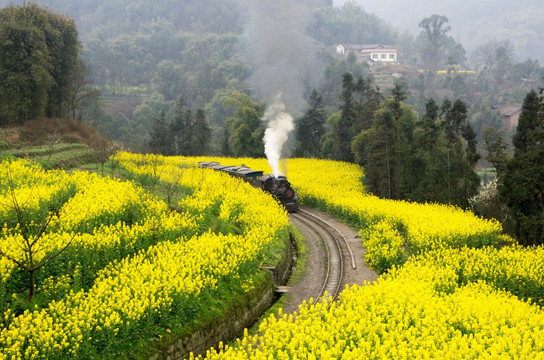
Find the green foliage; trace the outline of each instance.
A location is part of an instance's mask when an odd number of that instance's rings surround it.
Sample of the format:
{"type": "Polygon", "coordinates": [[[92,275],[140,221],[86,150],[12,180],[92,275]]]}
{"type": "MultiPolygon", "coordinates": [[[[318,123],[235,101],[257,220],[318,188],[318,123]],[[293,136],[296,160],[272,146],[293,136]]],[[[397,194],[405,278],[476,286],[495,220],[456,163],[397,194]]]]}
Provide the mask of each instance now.
{"type": "Polygon", "coordinates": [[[394,199],[403,199],[424,202],[437,202],[454,204],[464,207],[468,207],[468,199],[476,193],[479,185],[479,178],[474,170],[479,157],[476,151],[476,135],[467,121],[467,111],[465,106],[459,99],[452,104],[449,100],[445,100],[441,109],[432,98],[427,101],[426,112],[420,121],[416,121],[415,115],[412,109],[400,101],[406,96],[401,86],[397,84],[392,93],[393,97],[382,102],[380,107],[374,114],[372,128],[362,131],[353,139],[352,150],[358,163],[365,167],[365,183],[368,189],[376,195],[394,199]]]}
{"type": "Polygon", "coordinates": [[[164,112],[161,112],[158,117],[154,119],[152,130],[150,133],[149,147],[152,153],[166,155],[172,155],[172,151],[173,139],[172,135],[169,130],[167,122],[165,118],[164,112]]]}
{"type": "Polygon", "coordinates": [[[191,142],[192,148],[192,154],[198,156],[207,155],[209,154],[211,134],[211,129],[208,124],[204,110],[198,109],[195,115],[191,142]]]}
{"type": "Polygon", "coordinates": [[[226,120],[226,124],[229,129],[230,136],[228,139],[228,148],[232,155],[238,157],[264,157],[264,145],[263,141],[264,131],[264,126],[261,120],[264,114],[264,105],[253,101],[248,95],[236,92],[224,101],[224,106],[231,106],[235,108],[233,116],[226,120]]]}
{"type": "Polygon", "coordinates": [[[315,88],[310,95],[308,110],[306,112],[301,118],[297,119],[296,124],[295,136],[298,143],[296,151],[297,156],[306,157],[320,157],[321,153],[321,148],[322,138],[325,133],[326,114],[322,102],[322,98],[315,88]]]}
{"type": "Polygon", "coordinates": [[[405,198],[407,189],[418,178],[417,167],[412,166],[415,161],[413,153],[414,141],[413,134],[415,123],[415,115],[411,109],[397,100],[390,98],[381,103],[380,107],[374,115],[374,122],[371,128],[360,132],[353,140],[352,147],[356,161],[365,167],[365,180],[367,188],[372,192],[377,195],[398,199],[405,198]]]}
{"type": "Polygon", "coordinates": [[[204,110],[198,109],[194,117],[189,108],[186,107],[184,100],[180,98],[176,104],[174,117],[171,122],[167,121],[163,110],[160,110],[159,116],[154,119],[153,127],[149,134],[150,138],[148,144],[149,150],[154,153],[165,155],[203,155],[208,154],[210,149],[211,129],[208,124],[204,110]]]}
{"type": "Polygon", "coordinates": [[[342,87],[343,89],[341,97],[340,117],[338,122],[332,130],[334,142],[334,157],[336,160],[347,161],[352,161],[353,157],[352,153],[350,150],[350,143],[353,136],[352,129],[355,116],[353,103],[354,81],[352,73],[347,73],[343,75],[343,82],[342,87]]]}
{"type": "Polygon", "coordinates": [[[367,13],[359,5],[354,2],[347,2],[341,7],[324,7],[316,10],[312,24],[309,26],[308,33],[317,40],[327,45],[332,45],[340,43],[354,44],[363,43],[394,43],[397,36],[396,30],[390,26],[383,23],[376,15],[367,13]]]}
{"type": "Polygon", "coordinates": [[[0,119],[7,123],[21,123],[45,115],[49,116],[62,117],[67,111],[69,104],[64,100],[69,98],[73,91],[73,83],[76,79],[74,74],[79,63],[79,57],[80,45],[74,21],[62,15],[53,13],[41,8],[35,2],[20,7],[8,6],[0,11],[0,67],[0,76],[3,80],[0,84],[0,119]]]}
{"type": "Polygon", "coordinates": [[[544,117],[543,112],[544,108],[542,95],[538,95],[535,91],[531,91],[526,95],[523,105],[523,109],[513,141],[515,149],[513,158],[507,162],[500,189],[501,199],[507,204],[516,222],[516,233],[521,244],[527,245],[544,243],[544,188],[544,117]]]}

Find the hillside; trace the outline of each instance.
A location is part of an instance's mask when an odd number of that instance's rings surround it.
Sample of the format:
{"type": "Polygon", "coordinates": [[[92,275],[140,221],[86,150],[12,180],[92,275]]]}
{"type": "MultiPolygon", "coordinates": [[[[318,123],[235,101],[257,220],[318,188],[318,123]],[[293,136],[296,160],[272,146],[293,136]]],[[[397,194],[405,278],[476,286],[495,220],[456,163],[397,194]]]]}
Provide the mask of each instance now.
{"type": "MultiPolygon", "coordinates": [[[[439,105],[445,100],[461,99],[469,109],[468,118],[480,128],[494,123],[496,119],[478,119],[472,116],[503,104],[519,104],[530,89],[538,89],[544,70],[537,61],[516,62],[519,53],[512,52],[520,43],[507,44],[494,41],[492,34],[487,40],[491,42],[483,65],[470,72],[469,53],[454,35],[460,26],[453,19],[444,27],[451,28],[440,61],[436,64],[439,74],[429,73],[425,40],[408,33],[401,33],[383,17],[352,1],[342,6],[330,6],[330,2],[318,0],[306,2],[304,6],[287,1],[264,3],[247,2],[243,0],[226,0],[217,5],[212,0],[151,3],[142,1],[83,1],[76,4],[67,0],[47,1],[38,2],[52,11],[64,13],[74,18],[84,52],[88,83],[102,95],[74,111],[75,116],[131,150],[140,152],[157,151],[149,146],[154,123],[160,121],[172,125],[178,109],[182,109],[189,118],[201,110],[211,130],[209,153],[231,155],[234,130],[230,124],[238,107],[235,100],[238,93],[246,94],[259,106],[266,107],[280,91],[289,101],[286,107],[295,120],[303,115],[311,92],[315,88],[322,97],[326,131],[329,136],[334,125],[333,116],[339,112],[342,92],[342,76],[349,71],[356,79],[363,77],[386,98],[396,83],[400,83],[406,91],[405,103],[413,108],[420,118],[424,113],[426,99],[433,98],[439,105]],[[335,55],[334,44],[390,44],[398,49],[400,66],[375,66],[335,55]]],[[[414,13],[408,8],[409,20],[417,23],[430,14],[414,13]]],[[[323,149],[323,157],[332,157],[330,150],[323,149]]],[[[295,140],[290,137],[291,151],[296,148],[295,140]]],[[[472,15],[481,10],[471,5],[472,15]]],[[[0,0],[0,6],[8,5],[8,0],[0,0]]],[[[491,13],[501,12],[499,7],[491,13]]]]}
{"type": "MultiPolygon", "coordinates": [[[[544,59],[544,40],[541,35],[544,31],[544,11],[540,0],[522,0],[514,2],[506,0],[482,0],[462,3],[462,5],[457,1],[443,1],[423,0],[407,3],[401,0],[363,1],[356,0],[367,12],[373,13],[382,18],[390,24],[402,30],[406,29],[413,34],[419,33],[418,23],[425,17],[437,14],[448,16],[452,28],[451,33],[455,39],[463,44],[469,56],[478,47],[492,40],[510,40],[515,48],[515,58],[519,61],[523,61],[528,58],[537,59],[542,63],[544,59]]],[[[340,5],[346,2],[345,0],[334,0],[335,5],[340,5]]]]}
{"type": "Polygon", "coordinates": [[[104,157],[113,151],[112,144],[100,135],[96,129],[82,123],[68,119],[44,119],[28,122],[23,125],[0,128],[0,160],[4,158],[31,158],[46,169],[61,168],[67,169],[81,166],[88,163],[99,163],[105,161],[104,157]]]}

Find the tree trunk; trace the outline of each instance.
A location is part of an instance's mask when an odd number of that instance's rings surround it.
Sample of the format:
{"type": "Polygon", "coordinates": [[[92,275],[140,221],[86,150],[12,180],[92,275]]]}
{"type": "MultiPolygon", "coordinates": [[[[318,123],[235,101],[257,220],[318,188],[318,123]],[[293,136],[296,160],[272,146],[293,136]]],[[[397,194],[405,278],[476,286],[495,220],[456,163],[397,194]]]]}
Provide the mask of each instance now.
{"type": "Polygon", "coordinates": [[[386,142],[386,151],[387,167],[388,185],[388,198],[391,198],[391,181],[390,164],[390,160],[388,148],[388,142],[386,142]]]}
{"type": "Polygon", "coordinates": [[[33,270],[29,270],[29,274],[30,278],[29,287],[28,293],[27,300],[29,303],[31,301],[34,293],[35,281],[35,274],[34,276],[35,269],[31,269],[33,270]]]}
{"type": "Polygon", "coordinates": [[[448,171],[448,202],[450,205],[451,201],[451,185],[450,162],[450,149],[448,145],[447,153],[448,171]]]}

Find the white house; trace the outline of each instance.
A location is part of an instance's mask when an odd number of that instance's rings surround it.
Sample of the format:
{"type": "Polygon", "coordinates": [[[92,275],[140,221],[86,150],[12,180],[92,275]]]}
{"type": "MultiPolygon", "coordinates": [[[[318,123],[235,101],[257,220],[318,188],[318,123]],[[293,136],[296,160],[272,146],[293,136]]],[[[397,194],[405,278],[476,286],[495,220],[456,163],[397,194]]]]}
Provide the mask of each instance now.
{"type": "Polygon", "coordinates": [[[381,63],[381,62],[394,63],[398,63],[398,53],[396,48],[390,45],[376,44],[361,45],[349,44],[341,44],[336,46],[336,54],[341,55],[345,55],[350,52],[354,52],[357,58],[358,62],[381,63]]]}

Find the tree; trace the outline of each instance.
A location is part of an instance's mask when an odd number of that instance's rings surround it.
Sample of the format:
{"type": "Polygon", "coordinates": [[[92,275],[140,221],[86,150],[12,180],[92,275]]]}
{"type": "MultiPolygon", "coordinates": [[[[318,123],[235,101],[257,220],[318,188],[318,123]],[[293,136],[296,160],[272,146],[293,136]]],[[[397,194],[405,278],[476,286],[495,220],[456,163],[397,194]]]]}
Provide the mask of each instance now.
{"type": "Polygon", "coordinates": [[[231,117],[227,119],[226,125],[230,130],[230,136],[228,142],[229,149],[235,157],[240,157],[244,156],[253,157],[264,157],[264,145],[263,141],[264,131],[264,127],[261,119],[264,114],[264,108],[263,104],[253,101],[248,95],[238,92],[234,92],[224,102],[225,106],[231,106],[236,109],[231,117]]]}
{"type": "Polygon", "coordinates": [[[344,73],[343,78],[341,101],[342,101],[340,111],[341,112],[339,121],[333,129],[334,149],[334,156],[336,160],[345,161],[349,162],[353,160],[353,156],[351,150],[351,141],[353,137],[352,128],[355,116],[353,101],[353,90],[354,92],[353,75],[350,73],[344,73]]]}
{"type": "Polygon", "coordinates": [[[198,156],[207,155],[210,149],[211,129],[208,124],[204,110],[198,109],[195,115],[194,122],[192,128],[192,146],[191,150],[192,154],[198,156]]]}
{"type": "Polygon", "coordinates": [[[0,111],[7,122],[20,123],[36,118],[45,114],[48,98],[48,92],[52,86],[54,81],[51,75],[51,55],[47,45],[43,29],[39,29],[36,22],[45,23],[44,14],[34,3],[27,7],[17,8],[10,6],[1,10],[0,15],[0,66],[0,78],[4,80],[0,84],[0,111]]]}
{"type": "Polygon", "coordinates": [[[59,14],[55,14],[41,8],[36,3],[29,3],[20,7],[8,6],[0,11],[0,79],[0,113],[4,122],[21,123],[44,115],[60,117],[64,116],[67,112],[74,81],[78,72],[80,47],[77,31],[73,20],[59,14]]]}
{"type": "Polygon", "coordinates": [[[415,183],[411,199],[419,201],[432,201],[457,205],[465,208],[469,206],[468,199],[476,193],[479,185],[479,179],[475,171],[475,167],[479,157],[476,150],[476,134],[470,125],[466,122],[467,116],[466,107],[462,101],[456,100],[453,104],[446,98],[440,109],[433,99],[428,99],[426,106],[426,112],[421,121],[417,123],[414,142],[418,145],[413,162],[413,168],[423,170],[415,172],[424,176],[416,176],[419,182],[415,183]]]}
{"type": "Polygon", "coordinates": [[[136,107],[132,113],[132,119],[133,127],[136,131],[136,133],[142,137],[146,136],[152,129],[153,119],[159,117],[161,113],[168,114],[173,106],[173,102],[169,102],[165,101],[163,96],[157,92],[154,92],[143,100],[141,104],[136,107]]]}
{"type": "MultiPolygon", "coordinates": [[[[5,193],[0,202],[0,206],[6,214],[4,221],[5,232],[15,234],[9,240],[14,243],[9,244],[5,241],[0,242],[0,256],[11,262],[28,274],[27,302],[31,301],[34,295],[36,286],[36,272],[58,258],[71,244],[75,235],[68,237],[61,243],[54,247],[47,243],[47,236],[52,220],[60,218],[61,208],[76,192],[75,184],[71,184],[54,193],[48,198],[40,199],[38,208],[32,208],[26,203],[29,199],[21,199],[17,193],[17,189],[11,174],[8,163],[7,178],[0,189],[5,193]],[[14,246],[22,251],[14,253],[14,246]]],[[[33,195],[40,197],[39,193],[33,195]]]]}
{"type": "Polygon", "coordinates": [[[504,80],[505,76],[508,72],[511,66],[512,61],[508,49],[503,47],[499,47],[495,53],[496,61],[496,65],[493,71],[493,75],[498,84],[502,84],[504,80]]]}
{"type": "Polygon", "coordinates": [[[465,142],[465,153],[463,157],[465,159],[463,168],[463,185],[459,194],[461,196],[456,202],[459,206],[467,207],[468,205],[467,200],[476,194],[480,185],[480,179],[475,170],[477,164],[481,157],[477,150],[477,135],[471,124],[467,122],[464,126],[461,127],[461,134],[465,142]]]}
{"type": "Polygon", "coordinates": [[[67,112],[71,113],[72,119],[82,121],[82,109],[101,96],[101,92],[93,87],[89,77],[88,66],[87,68],[81,60],[72,73],[71,88],[66,99],[66,104],[67,112]]]}
{"type": "Polygon", "coordinates": [[[488,105],[484,98],[481,102],[479,106],[479,111],[473,117],[472,122],[477,133],[483,140],[483,129],[488,126],[491,126],[497,130],[501,128],[502,122],[502,116],[499,110],[495,109],[488,105]]]}
{"type": "Polygon", "coordinates": [[[433,160],[436,147],[437,148],[438,144],[441,125],[439,117],[439,108],[435,101],[432,98],[427,101],[425,105],[426,111],[420,123],[420,127],[422,131],[420,138],[420,143],[422,148],[427,152],[430,161],[432,164],[433,160]]]}
{"type": "Polygon", "coordinates": [[[487,126],[483,131],[483,149],[487,151],[486,159],[495,167],[497,178],[501,179],[504,174],[506,170],[506,165],[509,159],[507,151],[507,145],[504,140],[504,132],[501,130],[497,130],[491,126],[487,126]]]}
{"type": "Polygon", "coordinates": [[[397,148],[396,144],[397,124],[390,109],[384,107],[376,113],[374,120],[374,129],[373,140],[367,156],[368,160],[367,167],[373,169],[371,173],[366,175],[370,178],[375,177],[372,187],[376,189],[375,193],[381,194],[388,198],[393,198],[393,192],[398,193],[398,184],[394,183],[395,179],[395,174],[398,170],[398,164],[394,161],[397,148]]]}
{"type": "Polygon", "coordinates": [[[310,95],[309,103],[309,107],[305,114],[301,118],[297,119],[296,124],[295,136],[298,143],[297,148],[297,155],[305,157],[321,157],[321,141],[325,131],[326,114],[322,102],[322,98],[315,88],[310,95]]]}
{"type": "Polygon", "coordinates": [[[445,46],[445,43],[448,38],[446,34],[452,27],[445,25],[449,22],[447,16],[436,15],[436,14],[424,19],[417,25],[422,29],[420,34],[426,41],[426,45],[424,49],[424,54],[428,65],[433,72],[437,71],[444,55],[443,50],[445,46]]]}
{"type": "Polygon", "coordinates": [[[365,180],[368,190],[376,195],[396,199],[407,198],[414,173],[413,162],[413,134],[415,119],[413,111],[409,106],[401,103],[402,91],[397,91],[394,96],[382,102],[379,109],[374,116],[373,126],[369,129],[361,131],[352,141],[352,150],[355,156],[355,161],[365,167],[365,180]]]}
{"type": "Polygon", "coordinates": [[[118,152],[120,148],[117,144],[99,135],[93,135],[90,140],[90,145],[93,151],[94,159],[98,165],[100,163],[102,175],[104,175],[104,164],[108,162],[111,156],[118,152]]]}
{"type": "Polygon", "coordinates": [[[170,125],[170,135],[172,138],[173,153],[177,155],[183,155],[188,156],[193,154],[193,144],[194,120],[190,109],[186,108],[185,101],[181,98],[179,98],[176,104],[174,119],[170,125]]]}
{"type": "Polygon", "coordinates": [[[511,57],[513,51],[512,46],[509,40],[505,40],[501,41],[492,41],[480,46],[474,51],[472,56],[477,67],[478,67],[485,71],[492,71],[496,66],[498,60],[497,55],[506,51],[507,57],[511,57]],[[498,50],[502,48],[504,51],[498,50]]]}
{"type": "Polygon", "coordinates": [[[181,66],[175,65],[172,61],[168,60],[164,60],[157,65],[157,69],[154,80],[160,93],[163,94],[166,100],[173,100],[182,93],[184,82],[184,80],[181,75],[181,66]]]}
{"type": "Polygon", "coordinates": [[[81,51],[81,45],[78,39],[78,32],[74,20],[60,14],[48,13],[48,20],[50,28],[46,27],[46,40],[51,56],[51,69],[50,73],[54,81],[48,93],[48,103],[46,115],[50,117],[63,117],[68,114],[69,104],[69,100],[72,95],[73,87],[75,81],[79,81],[78,77],[84,76],[84,65],[79,58],[81,51]]]}
{"type": "Polygon", "coordinates": [[[153,123],[152,130],[150,134],[149,145],[150,151],[156,154],[168,155],[172,155],[172,135],[169,128],[167,121],[166,121],[164,112],[161,112],[158,117],[153,119],[153,123]]]}
{"type": "Polygon", "coordinates": [[[354,92],[353,107],[354,117],[351,132],[353,134],[358,134],[360,131],[368,129],[373,125],[373,119],[375,114],[384,98],[378,87],[372,87],[372,79],[369,77],[365,79],[361,75],[354,86],[354,92]]]}
{"type": "Polygon", "coordinates": [[[532,89],[525,97],[517,129],[513,138],[514,150],[513,158],[508,162],[499,189],[501,198],[509,208],[516,223],[516,233],[520,242],[525,245],[544,244],[544,114],[544,102],[542,96],[542,89],[540,96],[532,89]]]}

